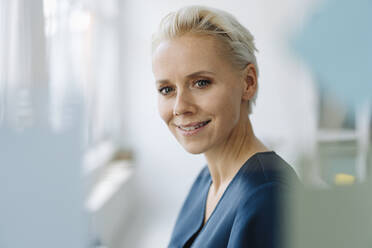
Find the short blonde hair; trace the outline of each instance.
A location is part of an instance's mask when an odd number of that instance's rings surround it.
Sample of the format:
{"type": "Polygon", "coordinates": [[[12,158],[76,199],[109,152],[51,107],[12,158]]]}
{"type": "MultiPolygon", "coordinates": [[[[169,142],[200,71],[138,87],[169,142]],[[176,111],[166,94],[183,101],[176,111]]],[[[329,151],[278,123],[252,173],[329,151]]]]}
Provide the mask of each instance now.
{"type": "MultiPolygon", "coordinates": [[[[254,43],[254,38],[250,31],[238,22],[236,18],[229,13],[218,9],[202,6],[188,6],[180,9],[167,15],[162,19],[157,31],[152,38],[152,51],[153,53],[161,41],[178,37],[188,33],[207,35],[211,35],[215,37],[224,44],[227,45],[229,55],[233,64],[242,70],[249,64],[254,64],[258,76],[258,68],[255,53],[257,50],[254,43]]],[[[248,102],[248,114],[252,113],[252,106],[251,102],[255,104],[257,96],[257,90],[256,93],[252,99],[252,100],[248,102]]]]}

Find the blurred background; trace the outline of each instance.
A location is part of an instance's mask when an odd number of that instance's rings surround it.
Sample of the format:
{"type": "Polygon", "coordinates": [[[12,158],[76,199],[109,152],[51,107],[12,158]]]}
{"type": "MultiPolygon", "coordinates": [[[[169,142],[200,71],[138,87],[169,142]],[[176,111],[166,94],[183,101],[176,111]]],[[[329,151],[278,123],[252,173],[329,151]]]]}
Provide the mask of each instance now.
{"type": "Polygon", "coordinates": [[[256,135],[268,146],[293,166],[305,186],[305,191],[299,194],[293,210],[293,228],[289,231],[291,247],[372,247],[372,189],[371,185],[372,147],[371,101],[372,97],[372,37],[370,28],[372,4],[369,0],[348,1],[344,0],[252,0],[248,1],[196,0],[184,1],[178,0],[138,1],[116,0],[0,0],[0,163],[2,171],[0,175],[0,248],[42,247],[141,248],[166,247],[179,210],[193,181],[206,162],[203,156],[188,154],[176,141],[161,120],[157,112],[157,94],[151,69],[151,35],[164,15],[186,5],[197,4],[220,8],[230,12],[254,34],[259,52],[257,56],[260,71],[258,99],[251,118],[256,135]]]}

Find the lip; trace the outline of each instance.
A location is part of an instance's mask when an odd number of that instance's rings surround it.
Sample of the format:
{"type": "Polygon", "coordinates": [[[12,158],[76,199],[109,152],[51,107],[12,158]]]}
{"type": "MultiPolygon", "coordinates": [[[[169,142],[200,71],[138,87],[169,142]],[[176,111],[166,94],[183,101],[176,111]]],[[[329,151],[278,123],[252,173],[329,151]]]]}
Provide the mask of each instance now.
{"type": "Polygon", "coordinates": [[[205,121],[198,122],[194,122],[184,125],[180,124],[182,125],[175,125],[178,127],[189,127],[197,125],[201,123],[203,123],[211,120],[207,120],[205,121]]]}
{"type": "Polygon", "coordinates": [[[187,131],[180,128],[180,126],[185,127],[193,126],[204,122],[205,121],[201,122],[195,122],[185,125],[183,125],[177,126],[177,128],[182,135],[185,136],[193,136],[197,134],[207,127],[211,121],[210,119],[209,122],[205,125],[194,130],[187,131]]]}

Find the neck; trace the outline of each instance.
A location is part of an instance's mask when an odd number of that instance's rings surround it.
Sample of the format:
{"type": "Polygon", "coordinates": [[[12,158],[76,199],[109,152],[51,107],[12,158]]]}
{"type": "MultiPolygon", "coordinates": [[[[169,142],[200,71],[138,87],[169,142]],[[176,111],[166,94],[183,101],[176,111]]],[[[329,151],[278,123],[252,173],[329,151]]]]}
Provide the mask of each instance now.
{"type": "Polygon", "coordinates": [[[213,183],[212,182],[212,187],[215,192],[219,191],[221,188],[225,188],[245,162],[253,155],[258,152],[268,151],[268,149],[258,140],[254,134],[251,123],[246,113],[242,113],[239,121],[225,142],[204,153],[206,158],[213,183]]]}

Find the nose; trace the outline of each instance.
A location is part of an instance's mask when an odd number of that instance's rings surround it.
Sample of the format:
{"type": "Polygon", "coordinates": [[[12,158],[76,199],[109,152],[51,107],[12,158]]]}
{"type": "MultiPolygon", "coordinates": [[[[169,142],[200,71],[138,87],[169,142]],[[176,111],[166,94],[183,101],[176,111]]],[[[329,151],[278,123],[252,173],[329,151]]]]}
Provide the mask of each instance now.
{"type": "Polygon", "coordinates": [[[177,116],[187,114],[191,114],[195,112],[195,107],[193,103],[193,98],[190,93],[184,90],[180,90],[177,94],[173,110],[173,114],[177,116]]]}

